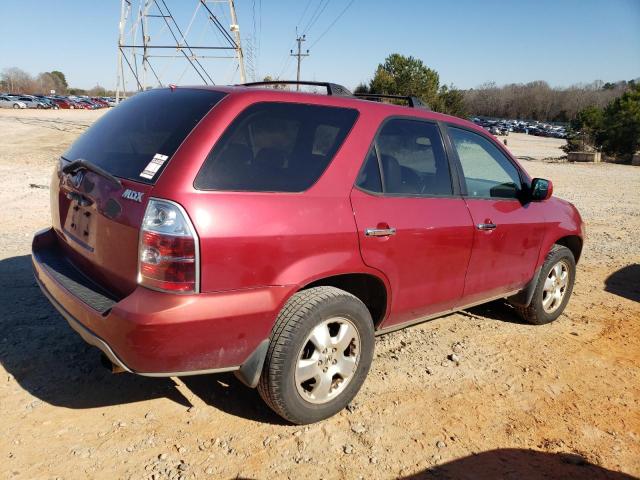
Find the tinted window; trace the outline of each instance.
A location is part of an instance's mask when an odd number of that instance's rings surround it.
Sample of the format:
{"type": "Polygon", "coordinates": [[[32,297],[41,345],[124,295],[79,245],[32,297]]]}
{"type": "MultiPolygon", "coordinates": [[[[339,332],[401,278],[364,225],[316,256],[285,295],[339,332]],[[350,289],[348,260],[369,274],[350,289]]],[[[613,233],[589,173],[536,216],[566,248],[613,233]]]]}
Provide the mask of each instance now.
{"type": "Polygon", "coordinates": [[[372,192],[381,193],[382,191],[382,184],[378,160],[376,153],[375,148],[371,148],[371,149],[360,172],[356,181],[356,185],[361,188],[372,192]]]}
{"type": "Polygon", "coordinates": [[[449,167],[438,128],[435,124],[419,121],[403,119],[392,119],[386,123],[376,138],[376,144],[383,174],[384,192],[396,194],[445,195],[452,195],[452,188],[449,167]]]}
{"type": "Polygon", "coordinates": [[[80,158],[88,160],[116,176],[146,183],[154,183],[167,163],[186,137],[204,116],[225,94],[219,92],[207,90],[177,88],[152,90],[137,94],[108,112],[78,139],[62,157],[71,162],[80,158]],[[142,174],[156,155],[160,155],[157,170],[142,174]]]}
{"type": "Polygon", "coordinates": [[[196,188],[206,190],[266,191],[299,192],[305,190],[315,183],[324,171],[341,145],[357,118],[357,111],[349,109],[288,103],[257,103],[248,108],[237,117],[211,151],[195,181],[196,188]]]}
{"type": "Polygon", "coordinates": [[[517,168],[513,164],[492,142],[480,135],[466,130],[449,127],[450,136],[459,157],[465,179],[467,190],[467,195],[471,197],[498,198],[516,198],[521,188],[521,184],[517,168]]]}

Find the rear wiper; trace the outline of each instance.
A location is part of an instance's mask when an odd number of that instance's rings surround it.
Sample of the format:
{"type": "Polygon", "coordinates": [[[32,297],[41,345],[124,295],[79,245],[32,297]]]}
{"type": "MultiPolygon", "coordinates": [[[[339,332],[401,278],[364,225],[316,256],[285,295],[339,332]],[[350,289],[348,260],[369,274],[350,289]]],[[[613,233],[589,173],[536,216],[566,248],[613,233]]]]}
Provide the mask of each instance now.
{"type": "Polygon", "coordinates": [[[62,172],[66,174],[75,172],[81,169],[84,169],[92,172],[108,180],[117,187],[122,188],[122,184],[120,180],[111,174],[100,167],[87,160],[83,159],[78,159],[70,163],[62,168],[62,172]]]}

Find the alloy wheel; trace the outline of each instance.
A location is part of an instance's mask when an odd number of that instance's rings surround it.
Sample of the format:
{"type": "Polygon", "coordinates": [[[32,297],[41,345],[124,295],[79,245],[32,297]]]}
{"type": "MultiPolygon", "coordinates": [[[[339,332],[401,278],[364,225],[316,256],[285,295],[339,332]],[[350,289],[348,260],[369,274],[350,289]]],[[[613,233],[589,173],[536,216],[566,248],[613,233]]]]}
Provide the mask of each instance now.
{"type": "Polygon", "coordinates": [[[335,317],[324,321],[313,328],[305,341],[299,354],[295,372],[295,381],[298,392],[303,399],[311,403],[322,404],[330,401],[338,396],[344,391],[356,372],[360,356],[360,335],[354,324],[348,319],[341,317],[335,317]]]}
{"type": "Polygon", "coordinates": [[[562,303],[566,292],[569,281],[569,267],[565,260],[559,260],[551,269],[548,274],[543,287],[542,304],[546,313],[551,313],[558,309],[562,303]]]}

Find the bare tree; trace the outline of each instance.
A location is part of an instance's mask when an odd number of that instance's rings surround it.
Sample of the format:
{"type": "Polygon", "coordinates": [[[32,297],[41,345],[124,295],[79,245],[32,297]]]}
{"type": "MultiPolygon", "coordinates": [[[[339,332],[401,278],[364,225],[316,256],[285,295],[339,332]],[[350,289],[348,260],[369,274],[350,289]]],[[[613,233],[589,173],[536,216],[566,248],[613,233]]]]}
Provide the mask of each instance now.
{"type": "Polygon", "coordinates": [[[16,67],[7,68],[2,71],[1,80],[6,89],[11,93],[32,93],[35,87],[35,83],[32,77],[26,72],[16,67]]]}
{"type": "Polygon", "coordinates": [[[567,88],[553,88],[543,81],[536,81],[525,84],[510,84],[499,87],[493,82],[483,84],[476,88],[465,91],[465,106],[467,111],[474,115],[547,121],[569,121],[580,111],[586,107],[591,106],[603,107],[624,93],[633,82],[621,82],[605,84],[601,81],[596,81],[589,84],[580,84],[571,86],[567,88]]]}

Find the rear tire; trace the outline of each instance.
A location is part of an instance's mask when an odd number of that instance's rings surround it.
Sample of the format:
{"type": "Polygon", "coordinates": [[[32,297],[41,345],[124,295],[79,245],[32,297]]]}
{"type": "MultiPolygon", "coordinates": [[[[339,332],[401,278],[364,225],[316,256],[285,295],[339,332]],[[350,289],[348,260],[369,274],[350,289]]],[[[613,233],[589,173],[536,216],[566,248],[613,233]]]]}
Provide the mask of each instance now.
{"type": "Polygon", "coordinates": [[[14,109],[18,109],[20,108],[18,104],[13,104],[12,108],[14,109]]]}
{"type": "Polygon", "coordinates": [[[554,245],[547,257],[541,269],[537,284],[530,304],[526,307],[514,305],[515,309],[523,319],[532,324],[541,325],[549,323],[557,319],[563,312],[571,296],[575,280],[576,266],[575,259],[570,249],[560,245],[554,245]]]}
{"type": "Polygon", "coordinates": [[[322,286],[298,292],[286,303],[275,323],[258,388],[260,396],[280,416],[294,424],[309,424],[328,418],[343,409],[355,397],[367,375],[372,361],[375,341],[373,323],[367,307],[356,297],[335,287],[322,286]]]}

